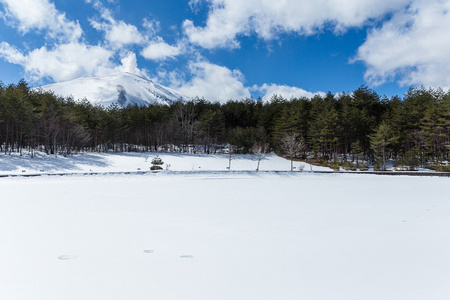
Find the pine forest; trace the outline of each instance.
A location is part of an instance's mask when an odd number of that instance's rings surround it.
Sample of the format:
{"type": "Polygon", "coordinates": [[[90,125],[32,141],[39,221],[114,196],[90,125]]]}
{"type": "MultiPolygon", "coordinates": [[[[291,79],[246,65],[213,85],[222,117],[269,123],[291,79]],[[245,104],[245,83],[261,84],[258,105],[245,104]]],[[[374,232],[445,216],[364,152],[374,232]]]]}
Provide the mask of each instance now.
{"type": "Polygon", "coordinates": [[[259,99],[231,100],[225,103],[214,103],[198,98],[185,102],[179,101],[169,105],[132,106],[124,107],[113,105],[106,108],[92,105],[87,99],[79,100],[59,97],[51,93],[30,88],[23,79],[18,84],[0,85],[0,151],[5,155],[15,153],[31,155],[37,151],[53,154],[69,155],[82,152],[99,152],[170,151],[197,153],[219,153],[225,150],[237,153],[257,153],[273,151],[292,160],[313,160],[317,163],[335,168],[343,167],[350,170],[366,169],[370,163],[377,169],[384,170],[388,161],[394,162],[397,167],[409,170],[425,167],[441,171],[450,171],[448,164],[450,151],[450,93],[439,89],[411,88],[401,97],[385,98],[363,85],[351,93],[317,95],[312,98],[286,99],[274,95],[270,102],[264,103],[259,99]]]}

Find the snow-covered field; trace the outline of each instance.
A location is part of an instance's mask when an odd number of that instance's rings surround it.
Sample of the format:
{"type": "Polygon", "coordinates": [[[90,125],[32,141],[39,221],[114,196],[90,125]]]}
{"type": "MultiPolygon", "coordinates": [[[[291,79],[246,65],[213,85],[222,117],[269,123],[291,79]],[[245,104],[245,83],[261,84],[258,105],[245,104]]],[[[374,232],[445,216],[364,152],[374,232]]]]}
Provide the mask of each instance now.
{"type": "MultiPolygon", "coordinates": [[[[173,171],[226,171],[229,164],[229,157],[227,154],[217,155],[202,155],[171,153],[113,153],[109,154],[101,153],[91,153],[79,154],[65,157],[60,155],[56,156],[37,153],[36,157],[31,158],[27,155],[22,156],[14,155],[6,155],[0,154],[0,175],[26,174],[67,173],[94,172],[118,172],[149,171],[151,166],[152,159],[158,156],[165,162],[162,168],[173,171]]],[[[270,153],[260,163],[260,170],[281,171],[290,171],[290,161],[270,153]]],[[[256,155],[233,155],[231,162],[231,170],[242,171],[254,171],[257,167],[257,159],[256,155]]],[[[306,172],[312,170],[316,171],[331,170],[331,169],[318,166],[312,166],[303,162],[295,162],[294,165],[298,171],[302,166],[306,172]]]]}
{"type": "MultiPolygon", "coordinates": [[[[448,194],[449,178],[396,177],[368,175],[336,174],[320,175],[297,172],[290,174],[256,173],[198,172],[168,173],[163,172],[140,175],[114,175],[16,178],[0,178],[0,299],[16,300],[143,299],[368,299],[448,299],[450,292],[450,200],[448,194]]],[[[114,154],[92,159],[91,168],[123,170],[114,154]]],[[[182,162],[191,169],[215,166],[214,157],[198,158],[193,156],[182,162]]],[[[181,163],[179,155],[161,155],[175,170],[181,163]]],[[[280,159],[280,168],[289,168],[289,162],[275,157],[261,163],[262,168],[280,159]]],[[[143,157],[130,155],[137,163],[128,168],[146,167],[143,157]]],[[[254,161],[243,159],[242,163],[254,167],[254,161]]],[[[80,171],[68,163],[65,170],[80,171]]],[[[236,158],[232,163],[237,169],[240,160],[236,158]]],[[[227,165],[214,168],[224,170],[227,165]]]]}

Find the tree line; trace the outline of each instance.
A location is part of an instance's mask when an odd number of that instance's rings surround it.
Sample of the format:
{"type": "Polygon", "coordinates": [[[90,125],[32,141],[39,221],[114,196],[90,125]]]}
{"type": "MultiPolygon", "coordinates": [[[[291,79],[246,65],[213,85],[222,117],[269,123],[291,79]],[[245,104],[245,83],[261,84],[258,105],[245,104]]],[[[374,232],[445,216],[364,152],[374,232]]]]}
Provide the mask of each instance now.
{"type": "Polygon", "coordinates": [[[130,106],[124,107],[115,104],[105,107],[91,104],[87,99],[77,100],[60,97],[50,92],[30,88],[22,79],[18,84],[3,85],[0,81],[0,151],[5,154],[41,151],[51,154],[70,154],[81,152],[173,151],[203,153],[216,153],[224,148],[241,153],[259,153],[271,150],[291,158],[316,159],[327,165],[346,165],[350,168],[363,166],[364,162],[373,162],[382,169],[389,158],[409,167],[428,166],[443,167],[443,162],[448,161],[450,152],[450,93],[439,89],[411,88],[401,97],[383,98],[370,88],[363,86],[350,93],[317,95],[311,98],[299,98],[285,99],[275,94],[269,103],[251,99],[214,103],[198,98],[188,101],[179,101],[169,105],[130,106]]]}

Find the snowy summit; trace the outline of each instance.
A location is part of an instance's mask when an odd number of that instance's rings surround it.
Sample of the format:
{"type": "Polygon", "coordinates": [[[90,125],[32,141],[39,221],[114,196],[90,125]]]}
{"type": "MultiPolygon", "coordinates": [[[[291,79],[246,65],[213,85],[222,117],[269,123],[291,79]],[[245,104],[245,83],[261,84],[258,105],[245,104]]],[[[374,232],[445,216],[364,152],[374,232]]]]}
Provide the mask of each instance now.
{"type": "Polygon", "coordinates": [[[105,107],[115,103],[124,106],[134,105],[143,106],[151,104],[169,104],[175,101],[182,99],[186,100],[187,98],[176,91],[158,84],[144,77],[126,72],[108,76],[100,77],[83,77],[68,81],[42,86],[41,88],[46,91],[53,91],[57,96],[72,97],[76,100],[87,98],[94,105],[99,104],[105,107]]]}

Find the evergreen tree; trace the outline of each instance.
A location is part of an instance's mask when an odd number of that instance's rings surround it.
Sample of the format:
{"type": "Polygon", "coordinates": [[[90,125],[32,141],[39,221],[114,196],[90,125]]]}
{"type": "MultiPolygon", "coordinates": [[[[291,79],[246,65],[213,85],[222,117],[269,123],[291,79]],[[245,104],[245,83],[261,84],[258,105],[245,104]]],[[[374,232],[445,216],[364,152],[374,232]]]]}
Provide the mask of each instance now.
{"type": "Polygon", "coordinates": [[[311,101],[312,101],[311,115],[309,127],[309,137],[312,148],[315,153],[320,154],[324,157],[331,158],[337,154],[339,146],[339,137],[341,132],[341,128],[338,113],[336,109],[336,102],[333,96],[329,93],[324,99],[319,96],[315,96],[311,101]]]}
{"type": "MultiPolygon", "coordinates": [[[[225,124],[223,113],[217,109],[208,109],[203,111],[199,118],[198,125],[198,130],[199,142],[204,145],[204,151],[209,154],[214,146],[221,142],[223,139],[225,124]]],[[[215,148],[213,150],[215,153],[215,148]]]]}
{"type": "Polygon", "coordinates": [[[382,170],[386,170],[386,159],[388,156],[388,149],[394,145],[398,141],[398,136],[395,136],[393,132],[391,127],[386,122],[382,122],[378,127],[374,134],[370,136],[371,148],[375,153],[376,157],[382,161],[382,170]]]}
{"type": "Polygon", "coordinates": [[[158,156],[156,156],[156,157],[152,159],[151,163],[152,165],[150,169],[153,170],[161,170],[163,169],[162,166],[164,163],[160,157],[158,156]]]}
{"type": "Polygon", "coordinates": [[[428,154],[434,159],[445,159],[448,149],[448,133],[450,125],[449,116],[448,99],[445,99],[442,94],[441,97],[437,98],[426,110],[421,123],[425,137],[425,144],[428,154]]]}
{"type": "Polygon", "coordinates": [[[380,101],[379,95],[374,91],[365,86],[362,86],[355,91],[354,91],[352,96],[353,100],[354,115],[354,126],[356,130],[357,137],[365,155],[370,151],[371,144],[370,141],[370,135],[379,123],[384,112],[384,108],[380,101]]]}

